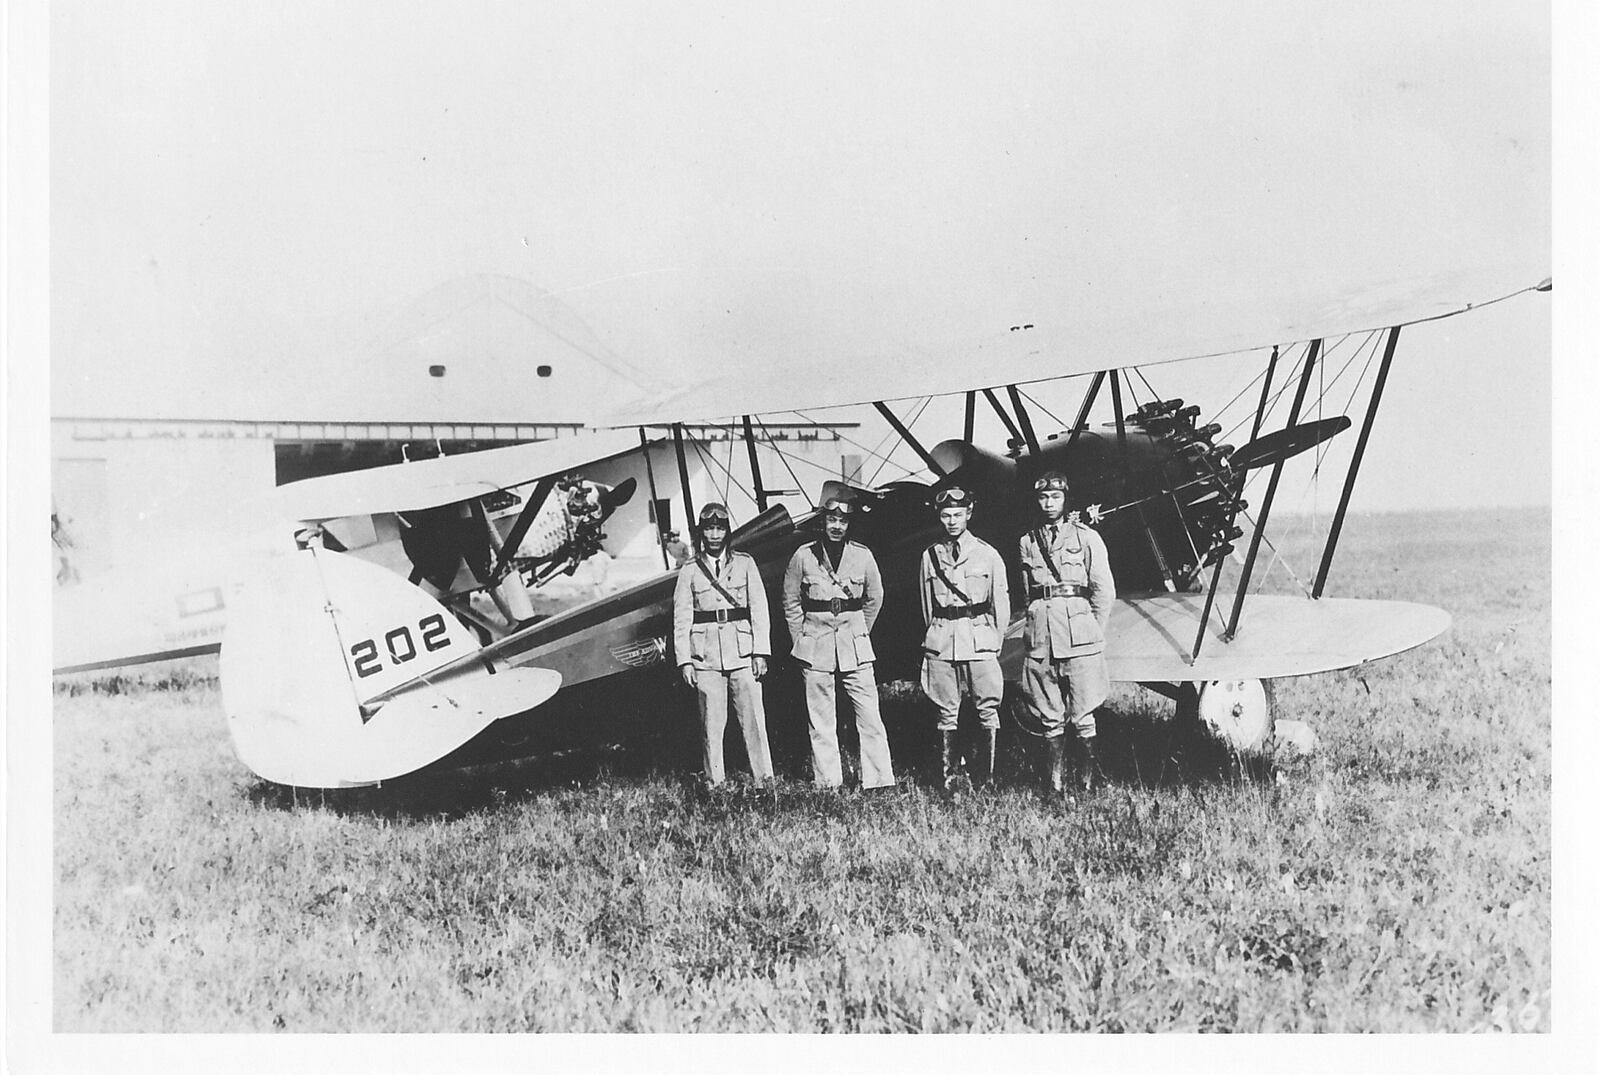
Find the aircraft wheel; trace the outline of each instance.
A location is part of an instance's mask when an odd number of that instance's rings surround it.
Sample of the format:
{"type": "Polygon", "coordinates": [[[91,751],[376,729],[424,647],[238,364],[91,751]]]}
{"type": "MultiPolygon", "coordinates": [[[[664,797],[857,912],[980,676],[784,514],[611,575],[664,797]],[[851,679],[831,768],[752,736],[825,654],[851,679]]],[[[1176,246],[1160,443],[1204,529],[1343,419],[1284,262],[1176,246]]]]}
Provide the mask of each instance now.
{"type": "Polygon", "coordinates": [[[1270,680],[1238,680],[1180,684],[1177,707],[1179,719],[1210,741],[1226,749],[1236,774],[1257,779],[1270,778],[1275,714],[1273,686],[1270,680]]]}

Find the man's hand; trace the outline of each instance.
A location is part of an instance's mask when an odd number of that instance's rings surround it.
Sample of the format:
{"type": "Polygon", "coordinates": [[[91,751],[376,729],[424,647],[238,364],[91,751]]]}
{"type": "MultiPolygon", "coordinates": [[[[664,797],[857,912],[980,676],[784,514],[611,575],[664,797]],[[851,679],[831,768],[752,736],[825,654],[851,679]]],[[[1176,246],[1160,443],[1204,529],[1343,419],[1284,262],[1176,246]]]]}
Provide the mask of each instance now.
{"type": "Polygon", "coordinates": [[[680,666],[680,675],[683,681],[688,687],[693,688],[696,686],[696,672],[693,664],[686,663],[680,666]]]}
{"type": "Polygon", "coordinates": [[[754,678],[758,680],[763,679],[767,671],[767,658],[758,655],[751,658],[751,665],[754,678]]]}

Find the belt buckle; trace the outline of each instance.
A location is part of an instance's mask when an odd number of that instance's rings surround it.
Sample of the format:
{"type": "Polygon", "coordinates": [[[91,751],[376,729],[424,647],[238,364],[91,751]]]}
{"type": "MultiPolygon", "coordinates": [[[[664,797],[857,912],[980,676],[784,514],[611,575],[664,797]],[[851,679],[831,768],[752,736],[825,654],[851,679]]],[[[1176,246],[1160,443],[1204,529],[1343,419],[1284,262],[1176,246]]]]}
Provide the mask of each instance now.
{"type": "Polygon", "coordinates": [[[728,614],[730,610],[720,608],[715,610],[716,616],[716,622],[719,624],[726,624],[728,622],[728,614]]]}
{"type": "Polygon", "coordinates": [[[839,615],[843,609],[843,599],[836,597],[830,599],[829,604],[830,613],[834,615],[839,615]]]}

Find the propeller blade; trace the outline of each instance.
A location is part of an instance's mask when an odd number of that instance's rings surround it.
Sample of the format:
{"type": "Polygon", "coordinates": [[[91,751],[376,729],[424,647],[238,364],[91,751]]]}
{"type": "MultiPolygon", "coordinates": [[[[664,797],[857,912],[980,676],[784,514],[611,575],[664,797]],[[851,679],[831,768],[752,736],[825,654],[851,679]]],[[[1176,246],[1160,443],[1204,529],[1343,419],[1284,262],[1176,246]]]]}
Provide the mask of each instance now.
{"type": "Polygon", "coordinates": [[[613,487],[601,490],[599,499],[603,515],[609,517],[617,508],[629,502],[637,490],[637,479],[629,477],[613,487]]]}
{"type": "Polygon", "coordinates": [[[1300,424],[1262,436],[1237,449],[1229,458],[1230,465],[1238,472],[1284,461],[1313,447],[1349,428],[1352,423],[1346,415],[1313,422],[1300,424]]]}

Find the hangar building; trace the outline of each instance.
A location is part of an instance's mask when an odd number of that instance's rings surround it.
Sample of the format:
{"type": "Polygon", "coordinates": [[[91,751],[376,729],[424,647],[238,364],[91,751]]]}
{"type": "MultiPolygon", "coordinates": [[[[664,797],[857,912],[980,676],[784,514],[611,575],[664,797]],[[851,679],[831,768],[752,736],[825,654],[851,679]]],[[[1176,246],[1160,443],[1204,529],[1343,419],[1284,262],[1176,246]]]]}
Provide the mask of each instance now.
{"type": "MultiPolygon", "coordinates": [[[[117,375],[114,354],[91,375],[57,379],[53,395],[52,456],[53,522],[62,556],[58,574],[64,580],[159,563],[194,546],[279,524],[268,498],[274,485],[316,475],[573,434],[586,418],[661,388],[656,378],[617,357],[561,302],[522,279],[483,275],[454,280],[394,309],[374,311],[352,324],[287,328],[270,369],[241,369],[219,362],[215,377],[186,383],[132,384],[117,375]]],[[[856,476],[861,460],[848,446],[849,425],[767,424],[768,433],[807,464],[798,479],[813,491],[829,476],[856,476]]],[[[749,510],[717,467],[702,466],[699,459],[734,459],[728,452],[709,451],[692,460],[691,486],[697,504],[726,489],[736,513],[749,510]]],[[[762,473],[768,485],[796,485],[792,473],[763,445],[762,473]]],[[[658,503],[667,527],[678,526],[670,493],[658,503]]],[[[720,428],[690,428],[697,440],[727,440],[720,428]]],[[[660,475],[663,492],[677,488],[674,473],[660,475]]],[[[747,471],[735,465],[734,478],[747,482],[747,471]]],[[[790,507],[803,506],[792,488],[790,507]]]]}

